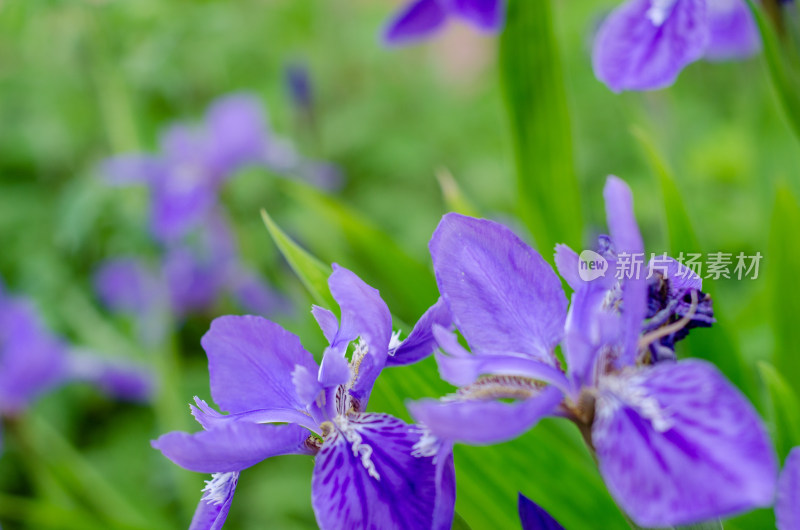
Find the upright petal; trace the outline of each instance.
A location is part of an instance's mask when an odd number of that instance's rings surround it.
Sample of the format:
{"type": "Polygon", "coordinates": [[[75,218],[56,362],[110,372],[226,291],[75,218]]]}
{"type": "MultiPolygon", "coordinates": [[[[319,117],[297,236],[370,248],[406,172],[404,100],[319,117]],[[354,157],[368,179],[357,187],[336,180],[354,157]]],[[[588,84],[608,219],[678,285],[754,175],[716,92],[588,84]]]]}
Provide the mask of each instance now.
{"type": "Polygon", "coordinates": [[[424,425],[435,437],[451,442],[458,442],[477,445],[485,445],[503,442],[515,438],[530,429],[542,418],[554,412],[563,397],[561,391],[554,387],[548,387],[533,397],[510,403],[493,400],[458,400],[442,401],[426,399],[406,404],[410,413],[416,422],[424,425]]]}
{"type": "Polygon", "coordinates": [[[562,337],[567,303],[560,281],[551,268],[538,253],[524,243],[506,227],[496,222],[468,217],[452,213],[444,216],[433,236],[429,245],[440,292],[451,310],[454,322],[476,354],[489,353],[519,353],[549,364],[555,364],[553,349],[562,337]]]}
{"type": "Polygon", "coordinates": [[[671,85],[685,66],[703,56],[709,39],[709,32],[705,0],[629,0],[609,15],[600,28],[593,47],[593,63],[595,75],[614,91],[631,90],[653,90],[671,85]]]}
{"type": "Polygon", "coordinates": [[[447,17],[447,13],[439,0],[413,0],[396,15],[385,29],[383,38],[385,43],[391,45],[400,45],[412,43],[428,37],[443,27],[447,17]]]}
{"type": "Polygon", "coordinates": [[[648,527],[684,525],[722,517],[773,503],[777,470],[774,452],[761,420],[746,398],[711,364],[696,359],[624,372],[601,382],[592,434],[601,472],[612,495],[638,525],[648,527]]]}
{"type": "Polygon", "coordinates": [[[563,530],[562,526],[545,510],[521,493],[518,494],[518,508],[521,524],[523,530],[563,530]]]}
{"type": "MultiPolygon", "coordinates": [[[[625,182],[614,176],[609,176],[604,191],[607,220],[612,240],[618,257],[624,252],[631,256],[638,256],[643,261],[644,247],[633,210],[633,197],[630,189],[625,182]]],[[[643,264],[641,273],[633,272],[630,278],[623,280],[622,295],[623,344],[620,365],[632,364],[635,360],[638,352],[638,341],[647,306],[647,284],[643,264]]],[[[682,1],[695,1],[693,0],[678,0],[682,1]]]]}
{"type": "Polygon", "coordinates": [[[339,326],[338,320],[334,313],[320,306],[314,305],[313,304],[311,312],[323,332],[323,334],[329,344],[333,342],[336,336],[339,326]]]}
{"type": "Polygon", "coordinates": [[[247,422],[232,422],[218,425],[214,429],[191,434],[183,432],[170,432],[153,441],[152,446],[177,465],[192,471],[208,473],[234,472],[250,467],[267,458],[280,455],[293,454],[313,454],[313,450],[305,443],[311,432],[297,425],[269,425],[247,422]]]}
{"type": "Polygon", "coordinates": [[[363,411],[366,406],[370,392],[375,380],[385,365],[392,331],[391,315],[387,306],[376,289],[369,286],[354,273],[333,263],[333,272],[329,279],[329,285],[332,296],[340,306],[341,312],[340,326],[337,335],[331,345],[331,349],[343,350],[352,341],[360,337],[367,349],[360,349],[355,353],[352,362],[354,379],[350,391],[351,396],[360,402],[363,411]]]}
{"type": "Polygon", "coordinates": [[[419,429],[390,416],[382,414],[350,415],[325,442],[317,457],[312,482],[312,504],[321,530],[349,528],[387,528],[416,530],[432,528],[436,514],[436,467],[432,457],[416,457],[412,455],[413,447],[420,437],[419,429]]]}
{"type": "Polygon", "coordinates": [[[298,399],[291,376],[298,364],[315,374],[318,368],[310,353],[304,350],[298,338],[278,325],[263,318],[252,316],[223,316],[214,320],[200,342],[208,355],[211,390],[214,401],[222,408],[231,412],[243,412],[255,409],[281,408],[305,410],[307,404],[298,399]]]}
{"type": "Polygon", "coordinates": [[[505,0],[451,0],[449,8],[451,13],[468,22],[475,27],[480,30],[488,32],[496,32],[502,29],[505,15],[505,0]]]}
{"type": "Polygon", "coordinates": [[[775,508],[776,523],[778,530],[796,530],[800,529],[800,448],[794,448],[790,453],[786,460],[778,482],[777,498],[775,508]]]}
{"type": "Polygon", "coordinates": [[[206,482],[207,486],[203,490],[203,496],[197,507],[190,525],[189,530],[221,530],[227,517],[233,499],[239,476],[238,471],[228,473],[217,473],[213,475],[211,480],[206,482]]]}
{"type": "Polygon", "coordinates": [[[761,40],[758,28],[751,12],[745,0],[708,0],[708,12],[710,31],[710,40],[705,53],[705,58],[711,60],[725,60],[746,58],[758,52],[761,47],[761,40]]]}
{"type": "Polygon", "coordinates": [[[390,351],[390,355],[386,362],[386,366],[395,366],[411,364],[425,358],[435,351],[437,347],[437,342],[434,336],[433,327],[437,326],[448,328],[452,326],[452,318],[449,309],[443,299],[440,299],[422,315],[406,339],[401,342],[399,346],[390,351]]]}

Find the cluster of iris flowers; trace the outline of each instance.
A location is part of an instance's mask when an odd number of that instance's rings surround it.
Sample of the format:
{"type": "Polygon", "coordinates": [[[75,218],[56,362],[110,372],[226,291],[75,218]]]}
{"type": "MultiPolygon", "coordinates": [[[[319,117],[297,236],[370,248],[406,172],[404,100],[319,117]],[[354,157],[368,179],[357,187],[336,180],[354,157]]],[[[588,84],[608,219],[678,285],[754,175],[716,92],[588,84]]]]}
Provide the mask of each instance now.
{"type": "MultiPolygon", "coordinates": [[[[318,364],[299,338],[270,320],[255,316],[225,316],[215,319],[201,341],[209,362],[211,397],[223,414],[196,396],[190,411],[202,429],[197,433],[169,432],[151,443],[166,457],[186,469],[210,475],[191,524],[192,530],[222,528],[242,471],[272,456],[295,454],[314,456],[311,504],[320,528],[376,528],[449,529],[453,524],[456,489],[454,444],[488,445],[505,442],[525,433],[546,415],[570,421],[578,428],[613,498],[635,526],[654,527],[694,524],[773,505],[779,530],[800,529],[800,449],[793,450],[780,473],[770,437],[753,406],[710,362],[677,359],[674,346],[692,330],[714,324],[712,302],[702,290],[702,279],[673,259],[665,269],[645,277],[581,279],[579,254],[563,244],[553,250],[558,276],[545,259],[502,223],[450,213],[443,217],[429,244],[440,299],[423,314],[405,339],[393,330],[391,312],[377,291],[349,270],[334,264],[327,283],[340,315],[317,305],[311,311],[328,343],[318,364]],[[457,388],[451,395],[408,402],[415,425],[366,408],[376,380],[385,368],[410,365],[434,354],[442,379],[457,388]]],[[[157,342],[164,336],[163,322],[209,308],[223,294],[231,294],[252,313],[269,314],[285,308],[283,300],[239,258],[230,222],[218,199],[220,187],[243,167],[258,166],[330,187],[339,178],[333,167],[305,159],[270,131],[255,97],[239,93],[214,102],[199,126],[176,125],[163,132],[157,154],[122,155],[105,162],[102,171],[111,185],[146,185],[150,195],[150,229],[162,252],[158,267],[135,258],[116,258],[101,266],[94,279],[99,296],[110,309],[138,317],[143,342],[157,342]]],[[[757,27],[745,0],[629,0],[609,14],[594,36],[593,65],[597,77],[614,91],[656,89],[672,84],[684,66],[699,59],[715,60],[747,57],[761,48],[757,27]]],[[[81,351],[49,332],[30,303],[0,291],[0,415],[10,418],[21,413],[36,396],[68,380],[90,381],[112,395],[131,400],[148,400],[153,384],[145,370],[81,351]]],[[[504,0],[413,0],[390,21],[383,37],[389,45],[407,44],[431,36],[454,18],[489,33],[501,30],[506,16],[504,0]]],[[[629,187],[620,179],[609,176],[604,191],[609,235],[597,238],[595,251],[613,266],[621,254],[644,254],[629,187]]],[[[519,515],[523,529],[556,529],[561,525],[533,501],[519,495],[519,515]]],[[[293,75],[289,83],[307,100],[307,81],[293,75]]]]}

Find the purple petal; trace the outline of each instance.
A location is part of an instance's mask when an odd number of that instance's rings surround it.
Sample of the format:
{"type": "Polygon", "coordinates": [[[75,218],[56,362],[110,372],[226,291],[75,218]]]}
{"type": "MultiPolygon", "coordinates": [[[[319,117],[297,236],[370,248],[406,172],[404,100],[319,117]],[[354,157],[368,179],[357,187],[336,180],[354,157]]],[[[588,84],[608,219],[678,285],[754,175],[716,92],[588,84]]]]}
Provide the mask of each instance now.
{"type": "Polygon", "coordinates": [[[139,154],[127,154],[108,158],[102,162],[99,170],[108,183],[115,185],[149,184],[164,178],[166,168],[162,160],[154,156],[139,154]]]}
{"type": "Polygon", "coordinates": [[[689,524],[728,516],[772,503],[775,491],[777,465],[771,444],[761,420],[749,402],[710,364],[696,359],[625,372],[601,382],[592,434],[601,472],[610,491],[619,504],[639,526],[654,527],[689,524]]]}
{"type": "Polygon", "coordinates": [[[204,494],[195,511],[189,530],[221,530],[227,517],[233,499],[239,476],[238,472],[214,474],[204,490],[204,494]]]}
{"type": "Polygon", "coordinates": [[[296,365],[303,366],[312,373],[316,373],[317,367],[310,353],[304,350],[298,338],[278,325],[260,317],[250,316],[223,316],[214,320],[200,342],[208,355],[211,390],[214,401],[222,408],[235,413],[258,409],[284,408],[304,411],[307,405],[298,398],[291,379],[296,365]]]}
{"type": "Polygon", "coordinates": [[[569,389],[568,381],[562,372],[558,369],[526,357],[499,354],[488,356],[474,355],[470,354],[459,344],[456,335],[439,326],[435,326],[433,331],[438,343],[449,355],[440,354],[436,356],[437,362],[442,379],[456,386],[464,386],[474,382],[482,375],[502,375],[528,377],[554,384],[563,390],[569,389]]]}
{"type": "Polygon", "coordinates": [[[155,383],[152,373],[142,366],[138,366],[131,363],[81,352],[70,355],[68,359],[68,372],[70,378],[94,384],[107,394],[123,400],[143,402],[150,400],[153,396],[155,383]]]}
{"type": "Polygon", "coordinates": [[[795,530],[800,529],[800,448],[794,448],[787,457],[780,475],[778,483],[777,496],[775,507],[776,525],[779,530],[795,530]]]}
{"type": "Polygon", "coordinates": [[[448,328],[452,327],[452,317],[445,301],[441,298],[422,315],[406,339],[402,341],[400,345],[391,351],[386,363],[387,366],[397,366],[411,364],[428,357],[438,347],[432,328],[436,326],[448,328]]]}
{"type": "Polygon", "coordinates": [[[135,258],[120,258],[106,261],[95,273],[94,278],[95,289],[104,305],[114,312],[137,314],[150,311],[164,303],[159,280],[154,273],[150,270],[139,260],[135,258]]]}
{"type": "Polygon", "coordinates": [[[631,90],[653,90],[671,85],[685,66],[703,56],[709,39],[706,0],[676,0],[672,3],[647,0],[629,0],[609,15],[600,28],[593,47],[593,63],[595,75],[614,91],[631,90]]]}
{"type": "Polygon", "coordinates": [[[562,398],[562,393],[556,387],[548,387],[534,397],[512,403],[491,400],[487,401],[467,400],[442,401],[427,399],[408,403],[409,412],[416,422],[424,425],[434,435],[443,440],[479,445],[494,444],[512,439],[522,434],[531,428],[543,417],[554,412],[562,398]]]}
{"type": "Polygon", "coordinates": [[[333,272],[329,279],[329,285],[332,296],[340,306],[341,311],[340,328],[330,348],[341,350],[358,337],[367,345],[367,352],[354,368],[357,377],[350,391],[351,396],[358,400],[363,410],[366,405],[375,380],[385,365],[392,331],[391,313],[377,290],[368,285],[351,271],[333,263],[333,272]]]}
{"type": "Polygon", "coordinates": [[[182,432],[169,432],[152,442],[152,446],[178,465],[192,471],[208,473],[233,472],[250,467],[267,458],[280,455],[295,454],[314,454],[305,443],[311,432],[297,425],[267,425],[248,422],[230,422],[208,431],[203,431],[193,434],[182,432]]]}
{"type": "Polygon", "coordinates": [[[323,332],[323,334],[329,344],[333,342],[336,336],[339,326],[338,320],[334,313],[322,307],[313,304],[312,309],[312,314],[323,332]]]}
{"type": "Polygon", "coordinates": [[[553,349],[561,339],[566,313],[567,301],[558,278],[542,257],[501,224],[451,213],[444,216],[436,230],[429,245],[440,292],[451,310],[454,322],[476,354],[491,353],[519,353],[549,364],[555,364],[553,349]]]}
{"type": "Polygon", "coordinates": [[[677,296],[688,290],[693,290],[702,291],[702,278],[692,270],[671,257],[666,257],[666,271],[658,271],[658,265],[653,265],[655,262],[651,259],[650,266],[656,267],[652,270],[659,272],[665,272],[664,276],[669,280],[669,290],[671,296],[677,296]]]}
{"type": "Polygon", "coordinates": [[[505,11],[505,0],[452,0],[449,8],[453,14],[462,19],[467,21],[480,30],[490,32],[496,32],[502,29],[504,23],[505,11]]]}
{"type": "Polygon", "coordinates": [[[327,439],[316,459],[312,483],[312,504],[321,530],[349,528],[388,528],[414,530],[432,527],[435,518],[437,494],[436,483],[436,467],[431,457],[412,457],[413,446],[420,438],[419,430],[393,417],[382,414],[348,415],[347,423],[327,439]]]}
{"type": "Polygon", "coordinates": [[[447,18],[447,14],[439,0],[414,0],[395,15],[384,32],[383,41],[389,45],[402,45],[419,41],[432,35],[442,28],[447,18]]]}
{"type": "Polygon", "coordinates": [[[758,28],[747,4],[744,0],[708,0],[708,17],[710,28],[710,40],[705,52],[705,58],[711,60],[725,60],[745,58],[757,53],[761,47],[761,41],[758,28]]]}
{"type": "Polygon", "coordinates": [[[562,244],[558,244],[555,251],[554,260],[559,274],[568,284],[573,290],[577,290],[586,283],[579,277],[579,255],[569,247],[562,244]]]}
{"type": "Polygon", "coordinates": [[[66,346],[46,329],[34,307],[26,300],[5,297],[0,303],[0,411],[7,414],[15,414],[21,412],[37,397],[65,381],[67,377],[66,346]]]}
{"type": "Polygon", "coordinates": [[[196,405],[189,405],[192,414],[205,430],[212,430],[230,422],[271,423],[292,423],[321,434],[319,424],[309,414],[293,409],[281,409],[277,408],[265,409],[257,409],[245,412],[223,415],[213,409],[203,400],[195,397],[196,405]]]}
{"type": "MultiPolygon", "coordinates": [[[[607,220],[611,237],[618,256],[624,252],[632,256],[638,255],[643,257],[644,247],[633,210],[633,199],[631,191],[625,182],[614,176],[609,176],[604,189],[607,220]]],[[[647,291],[646,274],[641,273],[625,280],[622,289],[623,350],[620,360],[621,365],[633,364],[638,351],[638,341],[647,306],[647,291]]]]}
{"type": "Polygon", "coordinates": [[[214,102],[207,112],[205,123],[209,136],[211,161],[216,171],[223,176],[228,176],[245,165],[256,163],[263,156],[265,145],[269,140],[269,132],[264,115],[263,105],[257,97],[247,94],[235,94],[223,97],[214,102]]]}
{"type": "Polygon", "coordinates": [[[522,530],[563,530],[563,528],[548,512],[526,497],[521,493],[518,494],[518,510],[521,522],[522,530]]]}
{"type": "Polygon", "coordinates": [[[212,307],[219,297],[225,280],[224,271],[218,268],[206,258],[199,255],[195,249],[184,246],[169,248],[164,258],[162,266],[164,278],[166,283],[171,307],[176,314],[181,315],[197,312],[201,312],[212,307]]]}

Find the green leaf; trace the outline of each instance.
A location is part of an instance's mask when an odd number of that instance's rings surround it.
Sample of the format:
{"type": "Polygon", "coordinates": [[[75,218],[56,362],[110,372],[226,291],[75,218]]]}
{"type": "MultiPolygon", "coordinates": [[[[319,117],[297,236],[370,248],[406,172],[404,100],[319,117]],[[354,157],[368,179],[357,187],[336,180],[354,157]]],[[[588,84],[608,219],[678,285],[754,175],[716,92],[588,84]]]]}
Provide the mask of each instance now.
{"type": "MultiPolygon", "coordinates": [[[[682,253],[701,252],[702,248],[690,218],[681,193],[672,175],[672,170],[659,152],[653,140],[643,129],[636,127],[631,131],[639,143],[656,177],[664,208],[670,255],[676,257],[682,253]]],[[[688,349],[690,355],[711,361],[753,401],[757,396],[754,378],[748,372],[738,343],[729,331],[732,326],[725,310],[716,302],[713,309],[717,323],[709,329],[698,329],[692,332],[684,343],[684,348],[688,349]]],[[[713,282],[706,281],[703,285],[704,290],[716,300],[716,290],[713,282]]]]}
{"type": "Polygon", "coordinates": [[[785,458],[793,447],[800,445],[800,405],[797,395],[779,372],[770,364],[766,362],[758,362],[758,369],[767,391],[768,399],[767,415],[771,433],[779,455],[781,459],[785,458]]]}
{"type": "Polygon", "coordinates": [[[800,262],[800,242],[792,228],[800,226],[800,206],[797,199],[787,187],[782,186],[778,188],[774,207],[767,254],[764,265],[769,288],[772,313],[771,321],[775,339],[774,366],[796,393],[800,390],[800,365],[797,361],[797,347],[800,342],[800,327],[795,320],[800,313],[800,299],[791,293],[791,287],[797,285],[797,269],[800,262]]]}
{"type": "Polygon", "coordinates": [[[560,53],[554,30],[552,0],[510,0],[508,8],[506,27],[500,40],[500,70],[515,151],[520,214],[533,234],[537,246],[545,256],[550,256],[556,242],[580,246],[583,227],[578,183],[573,159],[570,118],[563,78],[560,53]]]}
{"type": "Polygon", "coordinates": [[[301,247],[284,233],[271,218],[266,211],[262,209],[261,214],[263,221],[276,245],[291,267],[317,304],[329,308],[337,307],[329,291],[327,280],[331,273],[331,269],[301,247]]]}

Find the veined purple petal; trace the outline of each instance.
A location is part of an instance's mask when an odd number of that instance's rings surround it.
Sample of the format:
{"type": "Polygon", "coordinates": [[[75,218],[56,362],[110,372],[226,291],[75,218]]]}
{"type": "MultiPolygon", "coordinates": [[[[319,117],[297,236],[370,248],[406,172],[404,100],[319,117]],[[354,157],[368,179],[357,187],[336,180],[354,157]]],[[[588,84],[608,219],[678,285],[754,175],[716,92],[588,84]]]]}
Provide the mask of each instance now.
{"type": "Polygon", "coordinates": [[[778,481],[777,498],[775,506],[776,525],[779,530],[796,530],[800,529],[800,448],[794,448],[788,456],[785,462],[778,481]]]}
{"type": "MultiPolygon", "coordinates": [[[[633,199],[631,191],[625,182],[614,176],[609,176],[604,189],[607,220],[611,237],[618,257],[624,252],[632,256],[644,256],[644,247],[633,210],[633,199]]],[[[638,341],[647,306],[647,291],[646,274],[642,272],[624,280],[622,290],[623,350],[619,362],[621,366],[633,364],[638,353],[638,341]]],[[[682,1],[695,1],[693,0],[678,0],[682,1]]]]}
{"type": "Polygon", "coordinates": [[[567,302],[560,281],[551,268],[538,253],[524,243],[506,227],[498,223],[451,213],[444,216],[436,230],[429,245],[440,292],[451,310],[454,322],[466,339],[475,354],[492,353],[519,353],[551,365],[555,363],[553,348],[562,338],[567,302]]]}
{"type": "Polygon", "coordinates": [[[413,447],[420,437],[419,429],[390,416],[382,414],[359,414],[349,416],[325,442],[317,457],[312,482],[312,504],[321,530],[352,528],[388,528],[410,530],[433,528],[436,509],[436,467],[431,457],[416,457],[412,455],[413,447]]]}
{"type": "Polygon", "coordinates": [[[689,524],[728,516],[754,508],[771,504],[774,498],[777,467],[775,455],[761,420],[746,398],[711,364],[695,359],[624,372],[601,382],[592,434],[601,472],[610,491],[618,503],[639,526],[656,527],[689,524]]]}
{"type": "Polygon", "coordinates": [[[125,154],[107,158],[101,163],[99,171],[109,184],[123,186],[135,184],[150,184],[164,177],[166,169],[164,162],[155,156],[140,154],[125,154]]]}
{"type": "Polygon", "coordinates": [[[263,318],[252,316],[223,316],[214,320],[200,342],[208,355],[211,391],[214,401],[222,408],[234,413],[260,409],[282,408],[287,409],[305,410],[307,403],[303,403],[297,396],[292,380],[292,374],[298,364],[314,374],[318,368],[310,353],[304,350],[298,338],[278,325],[263,318]]]}
{"type": "Polygon", "coordinates": [[[518,494],[518,510],[520,518],[522,530],[563,530],[563,527],[544,509],[521,493],[518,494]]]}
{"type": "Polygon", "coordinates": [[[46,329],[34,307],[27,300],[4,297],[0,304],[0,412],[8,414],[19,413],[41,394],[64,382],[67,377],[66,354],[66,345],[46,329]]]}
{"type": "Polygon", "coordinates": [[[442,379],[456,386],[464,386],[474,382],[482,375],[504,375],[528,377],[553,384],[564,391],[568,390],[569,386],[566,376],[558,369],[527,357],[501,354],[488,356],[474,355],[468,353],[459,344],[455,334],[439,326],[435,326],[433,331],[438,343],[445,352],[452,353],[451,355],[437,354],[436,359],[442,379]]]}
{"type": "Polygon", "coordinates": [[[238,471],[228,473],[217,473],[212,475],[212,479],[206,482],[206,486],[203,491],[203,496],[198,505],[188,530],[221,530],[227,517],[233,499],[239,476],[238,471]]]}
{"type": "Polygon", "coordinates": [[[593,63],[595,75],[614,91],[631,90],[653,90],[671,85],[685,66],[703,56],[709,40],[709,25],[705,0],[629,0],[609,15],[600,28],[593,47],[593,63]]]}
{"type": "Polygon", "coordinates": [[[392,18],[383,35],[384,42],[389,45],[400,45],[412,43],[421,40],[430,36],[442,28],[447,18],[447,14],[440,0],[413,0],[392,18]]]}
{"type": "Polygon", "coordinates": [[[289,454],[314,454],[305,443],[311,432],[297,425],[267,425],[248,422],[229,422],[208,431],[203,431],[193,434],[182,432],[170,432],[153,441],[152,446],[178,465],[192,471],[207,473],[215,473],[239,471],[270,457],[289,454]]]}
{"type": "Polygon", "coordinates": [[[487,32],[496,32],[502,29],[504,23],[505,11],[505,0],[450,0],[449,11],[457,17],[466,21],[478,29],[487,32]]]}
{"type": "Polygon", "coordinates": [[[150,400],[153,396],[155,384],[153,374],[144,367],[116,359],[106,358],[83,352],[73,352],[68,358],[68,377],[75,380],[84,381],[94,384],[107,394],[123,400],[143,402],[150,400]]]}
{"type": "Polygon", "coordinates": [[[391,351],[386,363],[387,366],[400,366],[414,363],[427,357],[436,350],[437,344],[432,327],[437,326],[448,328],[452,327],[452,317],[446,303],[440,297],[438,301],[422,315],[406,339],[402,341],[400,345],[391,351]]]}
{"type": "Polygon", "coordinates": [[[331,345],[331,349],[341,350],[358,337],[366,344],[366,351],[362,358],[353,360],[353,368],[356,378],[349,392],[352,397],[360,402],[361,410],[365,409],[371,390],[375,380],[385,365],[392,331],[391,315],[387,306],[376,289],[369,286],[354,273],[333,263],[333,272],[329,279],[329,285],[332,296],[340,306],[341,312],[340,326],[335,339],[331,345]]]}
{"type": "Polygon", "coordinates": [[[313,304],[311,312],[323,332],[323,334],[329,344],[333,342],[336,336],[339,326],[338,320],[334,313],[320,306],[314,305],[313,304]]]}
{"type": "Polygon", "coordinates": [[[211,162],[219,174],[224,178],[246,165],[255,163],[263,156],[265,145],[269,140],[269,132],[266,122],[263,106],[258,98],[253,95],[243,93],[225,96],[215,101],[208,110],[205,121],[205,125],[209,136],[211,162]]]}
{"type": "Polygon", "coordinates": [[[710,39],[704,57],[710,60],[725,60],[745,58],[757,53],[761,47],[760,35],[755,21],[745,0],[707,0],[708,6],[708,17],[710,29],[710,39]]]}
{"type": "Polygon", "coordinates": [[[428,399],[407,403],[408,410],[416,422],[424,425],[435,436],[443,440],[478,445],[494,444],[512,439],[522,434],[531,428],[542,418],[554,412],[562,398],[562,392],[554,387],[547,387],[536,396],[512,403],[490,400],[461,400],[443,401],[428,399]]]}

